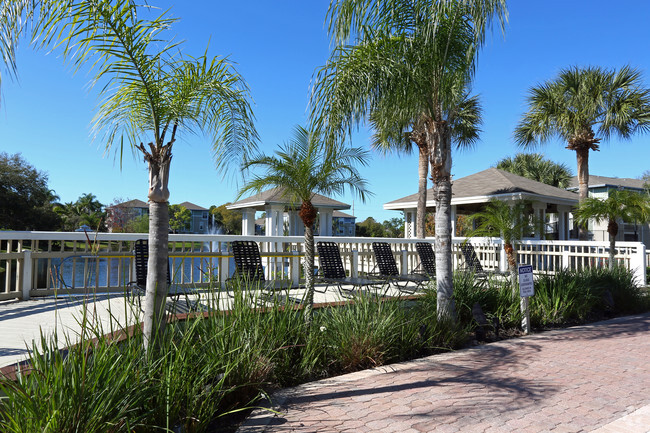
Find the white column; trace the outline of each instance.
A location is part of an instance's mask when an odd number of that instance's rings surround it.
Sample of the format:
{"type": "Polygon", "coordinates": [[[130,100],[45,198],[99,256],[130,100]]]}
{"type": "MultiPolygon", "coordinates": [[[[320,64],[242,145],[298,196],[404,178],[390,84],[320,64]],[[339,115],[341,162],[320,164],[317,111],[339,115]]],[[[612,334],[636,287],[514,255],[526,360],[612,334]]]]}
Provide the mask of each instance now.
{"type": "Polygon", "coordinates": [[[255,235],[255,209],[246,209],[241,212],[243,213],[242,220],[242,236],[250,236],[255,235]]]}
{"type": "Polygon", "coordinates": [[[534,238],[540,240],[544,238],[545,234],[545,227],[546,203],[540,202],[533,202],[532,206],[534,211],[534,216],[538,223],[535,226],[535,231],[534,238]]]}
{"type": "Polygon", "coordinates": [[[450,215],[451,223],[451,233],[452,237],[456,237],[457,210],[457,206],[452,204],[451,209],[450,215]]]}
{"type": "Polygon", "coordinates": [[[404,218],[405,224],[404,237],[408,239],[409,238],[416,238],[416,231],[415,227],[416,221],[416,209],[406,210],[405,208],[404,213],[404,218]]]}
{"type": "Polygon", "coordinates": [[[570,206],[563,206],[557,205],[558,217],[558,240],[568,240],[568,215],[570,210],[570,206]]]}
{"type": "Polygon", "coordinates": [[[319,236],[332,236],[332,218],[333,210],[326,208],[318,208],[319,220],[319,236]]]}
{"type": "Polygon", "coordinates": [[[284,206],[270,205],[265,206],[266,214],[266,236],[279,236],[282,234],[283,214],[284,206]]]}

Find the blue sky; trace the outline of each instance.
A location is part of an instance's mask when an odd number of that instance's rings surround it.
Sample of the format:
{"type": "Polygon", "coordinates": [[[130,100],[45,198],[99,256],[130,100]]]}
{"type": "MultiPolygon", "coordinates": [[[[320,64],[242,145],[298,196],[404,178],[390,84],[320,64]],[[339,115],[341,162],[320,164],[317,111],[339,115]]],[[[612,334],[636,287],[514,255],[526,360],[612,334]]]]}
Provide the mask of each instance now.
{"type": "MultiPolygon", "coordinates": [[[[560,69],[573,65],[617,68],[628,64],[643,70],[646,83],[650,86],[650,33],[646,30],[650,19],[650,2],[627,0],[613,2],[604,0],[509,1],[510,20],[504,37],[497,29],[490,35],[480,55],[473,93],[479,94],[484,111],[481,139],[473,149],[454,153],[452,173],[457,179],[493,166],[500,158],[514,155],[518,150],[512,139],[512,131],[525,109],[525,96],[531,86],[555,77],[560,69]]],[[[310,82],[316,69],[326,62],[330,47],[324,24],[328,1],[300,0],[231,2],[196,0],[192,1],[152,1],[181,19],[172,30],[177,39],[185,40],[183,51],[190,55],[202,55],[209,41],[209,55],[227,55],[250,86],[263,152],[271,153],[290,136],[294,125],[305,124],[310,82]]],[[[0,113],[0,151],[12,153],[20,152],[26,160],[49,175],[49,186],[66,202],[75,200],[84,193],[94,193],[105,205],[117,198],[146,200],[148,181],[146,164],[137,156],[125,155],[121,171],[114,152],[104,156],[104,143],[92,140],[89,126],[95,113],[96,91],[87,88],[91,76],[83,71],[74,74],[55,53],[35,52],[23,41],[18,53],[19,80],[10,80],[3,68],[0,113]]],[[[207,137],[181,136],[175,147],[170,178],[171,203],[189,201],[205,207],[234,200],[240,185],[230,178],[225,179],[215,171],[207,137]]],[[[380,221],[402,215],[396,211],[383,211],[382,204],[417,191],[417,156],[373,155],[368,166],[361,169],[374,195],[365,204],[354,198],[354,213],[361,221],[370,215],[380,221]]],[[[601,142],[601,151],[590,153],[590,172],[597,175],[619,177],[637,177],[650,168],[650,135],[623,142],[613,139],[601,142]]],[[[565,143],[554,141],[539,149],[550,159],[567,164],[575,171],[575,153],[565,149],[565,143]]],[[[369,148],[369,133],[363,126],[351,141],[353,145],[369,148]]],[[[347,194],[336,198],[351,204],[354,196],[347,194]]]]}

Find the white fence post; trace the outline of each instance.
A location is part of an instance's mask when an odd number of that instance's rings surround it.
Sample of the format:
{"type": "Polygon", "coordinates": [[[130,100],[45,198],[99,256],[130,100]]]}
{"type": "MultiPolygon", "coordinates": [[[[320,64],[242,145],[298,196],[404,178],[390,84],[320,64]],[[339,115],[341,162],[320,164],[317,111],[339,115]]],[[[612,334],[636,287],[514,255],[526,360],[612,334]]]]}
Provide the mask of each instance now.
{"type": "Polygon", "coordinates": [[[218,268],[220,285],[222,289],[226,289],[226,281],[230,275],[230,271],[229,267],[230,259],[229,257],[221,257],[219,260],[219,270],[218,268]]]}
{"type": "Polygon", "coordinates": [[[351,265],[351,277],[356,278],[358,277],[358,259],[359,255],[358,250],[352,250],[351,265]]]}
{"type": "Polygon", "coordinates": [[[22,280],[22,300],[30,300],[30,292],[32,284],[33,278],[33,269],[32,250],[24,250],[23,253],[22,280]]]}
{"type": "Polygon", "coordinates": [[[500,250],[499,257],[499,271],[502,272],[506,272],[508,269],[507,259],[505,249],[505,242],[502,240],[500,240],[500,244],[499,246],[500,250]]]}
{"type": "Polygon", "coordinates": [[[569,251],[568,247],[564,247],[562,251],[561,259],[561,263],[562,269],[567,270],[569,269],[570,264],[569,251]]]}
{"type": "Polygon", "coordinates": [[[401,263],[400,261],[401,267],[401,274],[404,275],[408,275],[408,251],[406,250],[401,250],[401,263]]]}
{"type": "Polygon", "coordinates": [[[646,277],[646,246],[642,243],[638,243],[639,246],[636,249],[636,253],[631,256],[630,261],[630,268],[639,284],[639,285],[644,286],[647,284],[646,277]]]}
{"type": "Polygon", "coordinates": [[[298,287],[300,282],[300,260],[298,251],[292,251],[291,266],[291,276],[292,286],[298,287]]]}

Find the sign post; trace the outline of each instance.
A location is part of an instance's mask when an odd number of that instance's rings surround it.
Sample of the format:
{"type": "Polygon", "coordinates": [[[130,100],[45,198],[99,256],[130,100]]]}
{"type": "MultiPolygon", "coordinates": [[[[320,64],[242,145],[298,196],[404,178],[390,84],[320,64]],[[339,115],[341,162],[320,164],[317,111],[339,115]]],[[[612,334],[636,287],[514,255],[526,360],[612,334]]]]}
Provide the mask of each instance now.
{"type": "Polygon", "coordinates": [[[533,270],[532,265],[518,265],[518,275],[520,294],[520,307],[523,314],[522,323],[522,328],[527,335],[530,331],[530,329],[529,297],[534,295],[534,289],[533,270]]]}

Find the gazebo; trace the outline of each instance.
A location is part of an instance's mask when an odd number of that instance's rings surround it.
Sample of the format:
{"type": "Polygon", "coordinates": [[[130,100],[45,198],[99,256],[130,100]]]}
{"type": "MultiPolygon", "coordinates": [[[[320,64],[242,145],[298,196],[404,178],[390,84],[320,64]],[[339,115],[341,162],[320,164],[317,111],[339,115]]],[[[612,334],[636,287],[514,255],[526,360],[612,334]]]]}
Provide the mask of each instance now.
{"type": "MultiPolygon", "coordinates": [[[[279,236],[283,234],[283,227],[286,213],[290,236],[299,236],[304,235],[304,226],[298,214],[301,203],[290,203],[281,188],[273,188],[226,206],[231,210],[238,210],[243,213],[242,224],[242,235],[251,236],[255,234],[255,212],[260,211],[266,213],[265,224],[267,236],[279,236]]],[[[346,210],[350,208],[348,204],[334,200],[319,194],[313,194],[312,203],[318,212],[319,236],[332,236],[332,219],[334,211],[346,210]]]]}
{"type": "MultiPolygon", "coordinates": [[[[494,168],[490,168],[480,172],[452,181],[451,217],[452,223],[452,233],[456,234],[456,215],[477,213],[483,206],[493,198],[506,201],[512,201],[521,199],[530,201],[537,217],[544,221],[547,214],[556,214],[558,240],[569,240],[569,214],[572,208],[578,205],[578,194],[558,188],[501,170],[494,168]]],[[[413,194],[387,203],[383,207],[388,210],[400,210],[404,212],[405,222],[405,238],[415,237],[415,230],[417,199],[417,194],[413,194]]],[[[433,196],[433,189],[428,189],[427,194],[427,211],[433,211],[435,207],[433,196]]],[[[541,239],[543,235],[538,228],[533,238],[541,239]]]]}

